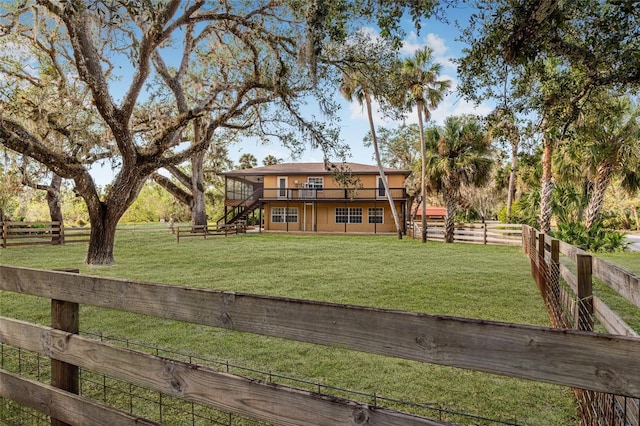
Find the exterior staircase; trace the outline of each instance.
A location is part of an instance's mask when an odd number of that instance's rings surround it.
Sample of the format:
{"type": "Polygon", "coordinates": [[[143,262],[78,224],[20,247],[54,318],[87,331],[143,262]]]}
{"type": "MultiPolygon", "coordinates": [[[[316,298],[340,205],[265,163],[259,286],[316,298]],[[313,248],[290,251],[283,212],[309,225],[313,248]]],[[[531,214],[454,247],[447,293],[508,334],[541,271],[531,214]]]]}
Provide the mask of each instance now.
{"type": "Polygon", "coordinates": [[[250,214],[251,214],[261,206],[261,202],[262,188],[257,190],[250,196],[243,200],[231,209],[223,216],[217,220],[217,225],[231,224],[235,224],[241,221],[246,221],[250,214]]]}

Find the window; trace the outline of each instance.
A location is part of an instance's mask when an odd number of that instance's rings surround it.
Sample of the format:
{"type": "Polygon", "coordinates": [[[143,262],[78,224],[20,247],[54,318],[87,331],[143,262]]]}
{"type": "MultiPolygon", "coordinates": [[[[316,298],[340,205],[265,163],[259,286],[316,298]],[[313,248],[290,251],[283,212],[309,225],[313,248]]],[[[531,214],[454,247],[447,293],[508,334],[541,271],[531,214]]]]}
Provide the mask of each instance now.
{"type": "Polygon", "coordinates": [[[381,207],[376,207],[374,208],[369,208],[368,211],[368,223],[371,224],[383,224],[384,222],[384,209],[381,207]]]}
{"type": "Polygon", "coordinates": [[[378,189],[377,194],[378,198],[384,198],[386,195],[384,186],[384,182],[382,178],[383,177],[378,177],[378,189]]]}
{"type": "Polygon", "coordinates": [[[298,223],[298,208],[296,207],[291,208],[279,207],[273,207],[271,210],[271,223],[298,223]]]}
{"type": "Polygon", "coordinates": [[[308,180],[308,188],[314,188],[318,190],[322,190],[323,186],[323,177],[309,177],[308,180]]]}
{"type": "Polygon", "coordinates": [[[362,223],[362,214],[363,216],[362,208],[336,208],[335,218],[337,223],[352,223],[350,224],[362,223]]]}

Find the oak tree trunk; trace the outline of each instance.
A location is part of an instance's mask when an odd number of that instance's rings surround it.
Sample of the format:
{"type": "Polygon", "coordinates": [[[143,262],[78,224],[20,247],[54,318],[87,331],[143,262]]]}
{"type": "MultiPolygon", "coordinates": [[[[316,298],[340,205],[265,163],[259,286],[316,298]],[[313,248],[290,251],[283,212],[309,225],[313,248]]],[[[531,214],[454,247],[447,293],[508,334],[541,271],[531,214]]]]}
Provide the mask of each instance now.
{"type": "MultiPolygon", "coordinates": [[[[50,184],[46,190],[46,198],[50,214],[51,222],[59,222],[61,227],[63,224],[63,216],[61,207],[60,192],[62,181],[62,177],[54,173],[50,184]]],[[[52,244],[62,244],[61,235],[58,233],[52,233],[52,244]]]]}
{"type": "Polygon", "coordinates": [[[86,261],[87,265],[110,265],[114,263],[114,257],[113,252],[115,240],[116,228],[121,215],[116,218],[114,213],[108,214],[114,210],[104,210],[98,219],[92,217],[91,224],[91,228],[90,237],[86,261]]]}
{"type": "Polygon", "coordinates": [[[207,226],[207,220],[204,187],[204,180],[203,165],[205,152],[200,152],[192,157],[191,161],[192,165],[191,187],[192,195],[192,204],[191,208],[192,220],[192,225],[195,227],[207,226]]]}
{"type": "Polygon", "coordinates": [[[93,185],[88,185],[81,180],[76,180],[76,187],[84,188],[83,197],[87,205],[91,226],[90,237],[86,261],[87,265],[110,265],[115,262],[113,253],[117,226],[120,219],[136,199],[148,176],[137,174],[135,164],[131,165],[124,165],[106,196],[104,201],[100,200],[93,185]]]}

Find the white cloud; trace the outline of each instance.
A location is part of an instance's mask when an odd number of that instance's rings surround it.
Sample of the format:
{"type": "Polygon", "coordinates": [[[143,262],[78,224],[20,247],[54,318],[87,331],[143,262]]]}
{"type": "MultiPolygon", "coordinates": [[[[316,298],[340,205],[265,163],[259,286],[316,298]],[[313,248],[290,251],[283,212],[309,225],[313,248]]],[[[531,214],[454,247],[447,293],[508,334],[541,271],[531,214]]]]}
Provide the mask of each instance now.
{"type": "Polygon", "coordinates": [[[414,55],[416,51],[426,46],[430,47],[432,49],[434,62],[442,64],[444,69],[455,70],[456,66],[449,54],[450,50],[446,43],[445,39],[436,34],[432,33],[427,34],[423,39],[419,39],[415,32],[411,32],[403,42],[400,52],[402,55],[409,56],[414,55]]]}
{"type": "Polygon", "coordinates": [[[425,44],[431,48],[435,57],[440,57],[444,56],[449,49],[445,44],[445,40],[433,33],[429,33],[426,37],[425,44]]]}
{"type": "Polygon", "coordinates": [[[410,56],[414,54],[418,50],[423,47],[423,43],[419,41],[416,33],[412,31],[408,36],[407,39],[403,40],[403,43],[399,52],[403,55],[410,56]]]}

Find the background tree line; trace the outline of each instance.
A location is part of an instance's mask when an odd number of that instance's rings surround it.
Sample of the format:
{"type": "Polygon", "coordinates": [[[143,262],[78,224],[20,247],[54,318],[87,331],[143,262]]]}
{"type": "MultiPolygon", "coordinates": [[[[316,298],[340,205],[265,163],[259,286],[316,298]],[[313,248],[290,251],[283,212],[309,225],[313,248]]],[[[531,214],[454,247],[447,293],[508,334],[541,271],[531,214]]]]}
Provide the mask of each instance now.
{"type": "MultiPolygon", "coordinates": [[[[470,0],[474,11],[468,23],[460,23],[461,37],[468,45],[458,63],[461,83],[458,89],[467,99],[492,101],[497,109],[484,121],[463,117],[450,117],[442,126],[423,129],[446,84],[429,63],[428,52],[403,60],[397,56],[404,32],[400,22],[407,16],[418,31],[424,18],[435,16],[446,20],[446,9],[456,3],[357,0],[253,1],[242,3],[169,2],[153,3],[68,0],[64,2],[41,0],[0,5],[0,143],[7,149],[3,166],[3,203],[18,186],[44,190],[52,217],[58,214],[63,181],[72,182],[72,192],[84,200],[92,230],[86,261],[91,264],[112,264],[115,229],[151,178],[189,208],[192,224],[207,222],[205,164],[218,171],[226,167],[219,152],[239,138],[276,139],[295,154],[309,145],[341,158],[348,146],[339,138],[338,111],[335,96],[338,92],[365,105],[370,119],[371,141],[381,173],[383,164],[370,106],[375,98],[385,115],[401,121],[413,108],[419,112],[420,196],[426,200],[428,183],[432,193],[439,193],[448,210],[447,223],[452,224],[455,209],[472,210],[464,191],[506,175],[496,169],[497,153],[490,141],[500,141],[507,149],[508,179],[506,218],[521,218],[548,232],[553,224],[575,224],[568,232],[590,232],[604,227],[603,205],[609,188],[614,184],[630,198],[638,191],[637,94],[640,78],[640,10],[628,2],[581,0],[496,1],[470,0]],[[108,162],[118,173],[106,188],[97,187],[89,171],[97,163],[108,162]],[[304,106],[311,100],[326,117],[323,121],[305,113],[304,106]],[[381,37],[375,39],[360,29],[364,22],[378,26],[381,37]]],[[[248,156],[242,162],[247,168],[258,163],[248,156]]],[[[485,218],[489,211],[486,205],[480,212],[485,218]]]]}

